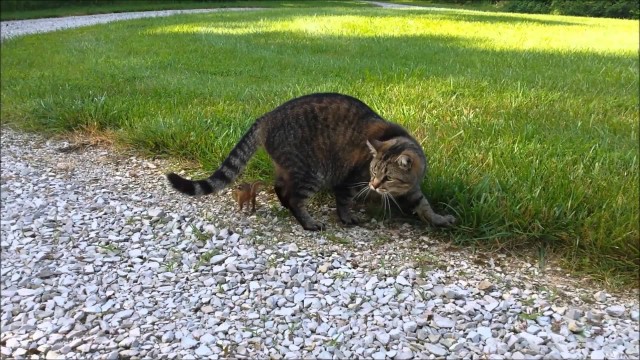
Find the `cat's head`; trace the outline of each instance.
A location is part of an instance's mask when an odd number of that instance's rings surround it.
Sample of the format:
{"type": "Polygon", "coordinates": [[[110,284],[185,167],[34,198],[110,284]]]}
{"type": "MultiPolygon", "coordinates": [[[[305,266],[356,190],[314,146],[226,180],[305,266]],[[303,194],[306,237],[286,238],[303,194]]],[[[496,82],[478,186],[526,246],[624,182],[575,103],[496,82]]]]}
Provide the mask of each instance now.
{"type": "Polygon", "coordinates": [[[371,140],[366,142],[373,156],[370,166],[370,175],[369,188],[381,194],[387,193],[394,196],[398,196],[403,195],[419,187],[425,175],[426,169],[426,160],[423,150],[414,142],[405,138],[400,137],[385,141],[371,140]]]}

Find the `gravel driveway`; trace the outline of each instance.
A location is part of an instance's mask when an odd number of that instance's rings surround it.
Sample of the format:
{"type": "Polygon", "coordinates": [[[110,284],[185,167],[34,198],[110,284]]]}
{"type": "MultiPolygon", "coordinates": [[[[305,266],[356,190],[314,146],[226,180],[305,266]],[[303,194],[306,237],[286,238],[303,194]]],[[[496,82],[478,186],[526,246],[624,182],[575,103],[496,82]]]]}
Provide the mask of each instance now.
{"type": "MultiPolygon", "coordinates": [[[[72,148],[68,144],[4,128],[1,135],[1,319],[0,351],[3,357],[88,358],[118,359],[123,358],[339,358],[408,359],[412,358],[567,359],[639,358],[638,300],[633,296],[614,295],[572,279],[556,268],[543,272],[525,260],[507,255],[474,253],[432,240],[426,227],[370,220],[360,227],[346,229],[338,226],[329,203],[314,210],[330,229],[322,233],[305,233],[268,192],[260,195],[258,212],[252,215],[238,212],[228,192],[200,199],[187,198],[170,190],[162,174],[182,166],[99,147],[72,148]]],[[[1,26],[12,31],[47,31],[81,23],[79,18],[61,18],[40,29],[33,21],[1,26]]],[[[106,15],[126,18],[128,14],[106,15]]]]}

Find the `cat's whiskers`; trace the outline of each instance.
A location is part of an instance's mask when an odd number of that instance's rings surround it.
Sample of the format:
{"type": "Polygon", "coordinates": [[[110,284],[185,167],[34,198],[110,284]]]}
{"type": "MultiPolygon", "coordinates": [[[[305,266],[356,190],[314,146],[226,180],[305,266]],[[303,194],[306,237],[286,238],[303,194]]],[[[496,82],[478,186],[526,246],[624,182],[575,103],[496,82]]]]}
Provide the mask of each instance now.
{"type": "Polygon", "coordinates": [[[382,203],[383,209],[383,215],[382,220],[385,220],[387,217],[387,210],[389,214],[389,219],[391,214],[390,202],[388,198],[388,194],[386,193],[381,193],[382,196],[381,196],[383,204],[382,203]]]}
{"type": "Polygon", "coordinates": [[[393,196],[394,195],[389,194],[388,195],[390,198],[395,204],[401,213],[404,214],[403,210],[402,209],[399,204],[393,196]]]}
{"type": "Polygon", "coordinates": [[[356,200],[364,194],[365,196],[364,200],[366,200],[370,190],[366,182],[362,186],[362,187],[354,197],[353,199],[356,200]]]}
{"type": "Polygon", "coordinates": [[[369,183],[366,181],[362,182],[358,182],[354,183],[348,187],[353,188],[359,187],[363,185],[367,185],[369,183]]]}

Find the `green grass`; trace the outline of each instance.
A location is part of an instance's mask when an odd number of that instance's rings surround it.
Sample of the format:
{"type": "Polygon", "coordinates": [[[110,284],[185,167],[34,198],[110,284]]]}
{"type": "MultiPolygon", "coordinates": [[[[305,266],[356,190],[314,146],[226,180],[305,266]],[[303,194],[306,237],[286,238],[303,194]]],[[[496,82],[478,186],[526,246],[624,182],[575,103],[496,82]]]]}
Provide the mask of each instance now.
{"type": "Polygon", "coordinates": [[[361,1],[317,0],[293,0],[285,1],[263,0],[236,0],[209,2],[187,0],[183,1],[171,0],[139,0],[133,1],[113,0],[108,2],[91,5],[83,5],[71,4],[59,7],[55,7],[23,10],[24,9],[7,9],[0,12],[1,21],[70,16],[74,16],[137,11],[168,10],[197,9],[241,7],[260,8],[272,8],[276,7],[295,8],[318,7],[365,7],[372,6],[361,1]]]}
{"type": "MultiPolygon", "coordinates": [[[[113,131],[118,141],[147,152],[197,160],[209,171],[216,168],[255,118],[292,97],[319,91],[338,91],[359,97],[386,118],[406,126],[422,144],[430,160],[430,175],[422,186],[437,209],[458,215],[461,225],[450,234],[460,244],[486,244],[543,249],[563,254],[567,266],[615,284],[634,282],[639,271],[638,112],[638,21],[552,16],[450,11],[297,8],[191,15],[129,21],[7,40],[2,45],[1,120],[29,130],[60,132],[89,128],[113,131]]],[[[273,174],[268,158],[261,151],[248,168],[248,176],[267,178],[273,174]]]]}

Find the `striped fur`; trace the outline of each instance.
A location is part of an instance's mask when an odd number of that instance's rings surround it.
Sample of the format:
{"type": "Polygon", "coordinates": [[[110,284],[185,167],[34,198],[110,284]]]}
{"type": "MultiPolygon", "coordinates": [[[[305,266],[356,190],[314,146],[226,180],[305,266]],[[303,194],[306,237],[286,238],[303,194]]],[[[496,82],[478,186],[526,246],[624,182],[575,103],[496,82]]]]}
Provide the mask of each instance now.
{"type": "Polygon", "coordinates": [[[207,195],[221,191],[235,180],[245,167],[247,163],[260,146],[258,139],[259,121],[257,121],[241,139],[232,150],[228,156],[217,170],[207,179],[193,181],[184,178],[174,173],[167,174],[167,178],[173,187],[180,192],[188,195],[195,196],[207,195]]]}

